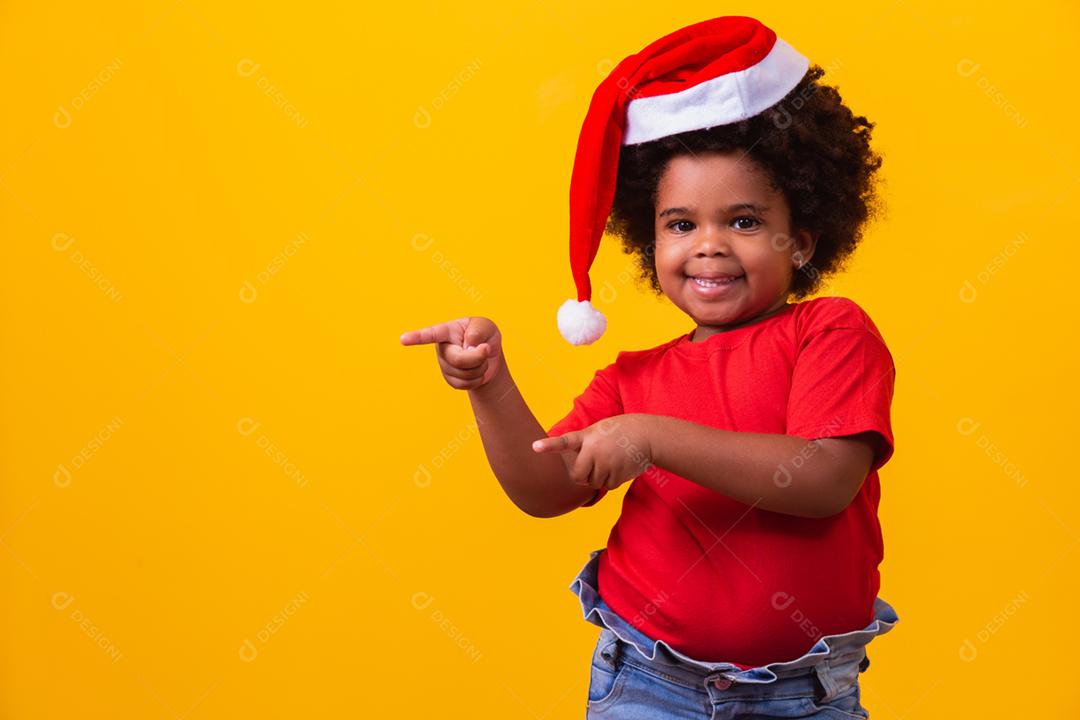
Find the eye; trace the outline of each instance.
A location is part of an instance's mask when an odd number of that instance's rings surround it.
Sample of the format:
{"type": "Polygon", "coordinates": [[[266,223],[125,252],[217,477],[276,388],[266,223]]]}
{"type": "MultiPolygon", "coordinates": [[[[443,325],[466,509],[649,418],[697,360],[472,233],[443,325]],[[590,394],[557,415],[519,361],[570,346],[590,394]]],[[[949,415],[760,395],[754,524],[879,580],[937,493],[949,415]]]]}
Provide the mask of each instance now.
{"type": "Polygon", "coordinates": [[[742,226],[737,229],[749,230],[753,229],[762,223],[758,220],[751,216],[741,216],[737,218],[732,222],[737,223],[741,221],[747,220],[756,224],[749,227],[742,226]]]}
{"type": "Polygon", "coordinates": [[[676,220],[668,225],[668,228],[676,231],[677,232],[687,232],[692,228],[693,224],[691,221],[681,220],[676,220]],[[676,226],[680,225],[688,225],[692,227],[684,230],[679,230],[676,226]]]}

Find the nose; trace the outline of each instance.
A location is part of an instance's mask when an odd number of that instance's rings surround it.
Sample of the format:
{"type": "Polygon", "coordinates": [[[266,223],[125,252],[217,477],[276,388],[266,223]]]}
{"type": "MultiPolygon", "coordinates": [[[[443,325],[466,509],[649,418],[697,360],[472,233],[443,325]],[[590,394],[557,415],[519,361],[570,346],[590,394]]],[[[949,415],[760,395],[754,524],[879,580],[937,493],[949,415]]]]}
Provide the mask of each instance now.
{"type": "Polygon", "coordinates": [[[696,257],[703,257],[717,255],[730,255],[731,248],[728,236],[724,229],[710,223],[698,230],[695,234],[695,243],[694,252],[696,257]]]}

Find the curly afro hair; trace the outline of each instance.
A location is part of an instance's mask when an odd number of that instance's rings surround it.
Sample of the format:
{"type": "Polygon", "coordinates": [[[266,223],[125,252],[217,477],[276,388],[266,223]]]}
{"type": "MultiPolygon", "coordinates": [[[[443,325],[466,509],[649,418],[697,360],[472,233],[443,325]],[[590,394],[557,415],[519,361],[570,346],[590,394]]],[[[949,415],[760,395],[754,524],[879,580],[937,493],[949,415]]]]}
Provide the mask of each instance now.
{"type": "Polygon", "coordinates": [[[624,252],[637,255],[639,272],[657,294],[662,294],[654,262],[655,232],[655,207],[658,184],[670,160],[675,156],[711,152],[744,151],[767,173],[773,186],[784,193],[790,212],[792,235],[805,228],[818,237],[812,259],[795,272],[788,293],[797,300],[816,292],[825,276],[838,272],[860,242],[865,224],[880,214],[883,206],[876,192],[876,174],[883,160],[869,147],[873,124],[844,105],[837,88],[817,82],[825,70],[813,63],[801,81],[779,103],[752,117],[735,123],[682,133],[621,148],[614,201],[606,230],[621,239],[624,252]]]}

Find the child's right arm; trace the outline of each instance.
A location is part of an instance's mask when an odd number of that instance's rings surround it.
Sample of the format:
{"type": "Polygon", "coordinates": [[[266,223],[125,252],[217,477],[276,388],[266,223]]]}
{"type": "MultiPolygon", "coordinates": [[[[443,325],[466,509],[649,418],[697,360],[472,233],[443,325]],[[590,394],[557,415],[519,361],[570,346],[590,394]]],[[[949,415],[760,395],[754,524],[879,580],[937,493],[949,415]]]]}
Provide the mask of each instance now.
{"type": "Polygon", "coordinates": [[[517,507],[533,517],[553,517],[567,513],[591,499],[597,491],[590,487],[571,483],[569,470],[575,457],[569,453],[536,453],[531,446],[536,439],[547,438],[547,434],[528,407],[511,376],[502,350],[501,335],[492,320],[471,316],[403,334],[400,341],[405,345],[435,343],[438,360],[445,379],[453,388],[467,390],[490,466],[507,495],[517,507]]]}

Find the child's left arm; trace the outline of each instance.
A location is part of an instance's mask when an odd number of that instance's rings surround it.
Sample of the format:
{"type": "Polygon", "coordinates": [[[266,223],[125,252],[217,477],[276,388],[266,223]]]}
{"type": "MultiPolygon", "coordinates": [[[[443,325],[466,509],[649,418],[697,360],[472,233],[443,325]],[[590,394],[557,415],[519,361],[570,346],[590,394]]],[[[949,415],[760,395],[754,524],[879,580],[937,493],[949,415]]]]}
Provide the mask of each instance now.
{"type": "Polygon", "coordinates": [[[668,416],[632,413],[609,418],[582,429],[534,443],[534,449],[543,452],[577,451],[589,473],[570,478],[579,484],[610,490],[656,466],[746,504],[779,513],[820,519],[840,512],[853,499],[870,470],[875,454],[883,452],[878,446],[881,437],[870,431],[847,436],[809,439],[789,435],[728,431],[668,416]]]}
{"type": "Polygon", "coordinates": [[[857,494],[864,480],[891,457],[893,450],[890,411],[895,375],[892,357],[880,336],[853,303],[837,300],[830,307],[841,314],[838,327],[824,327],[807,335],[799,350],[792,377],[788,403],[785,434],[743,432],[721,429],[674,417],[637,413],[619,415],[577,431],[541,441],[538,451],[578,451],[581,467],[590,469],[571,480],[594,487],[615,488],[653,465],[751,506],[801,517],[824,518],[842,511],[857,494]]]}
{"type": "Polygon", "coordinates": [[[871,468],[873,460],[885,453],[875,432],[864,432],[844,437],[808,439],[789,435],[728,431],[672,417],[632,413],[611,417],[588,427],[534,443],[534,449],[544,452],[578,452],[591,472],[570,478],[579,484],[613,489],[654,465],[741,502],[775,512],[811,518],[826,517],[840,512],[852,501],[871,468]]]}
{"type": "Polygon", "coordinates": [[[652,462],[661,468],[749,505],[776,512],[811,518],[827,517],[843,510],[855,496],[870,470],[879,439],[875,432],[866,432],[844,437],[808,439],[788,435],[727,431],[672,417],[641,414],[629,424],[642,424],[652,462]]]}
{"type": "Polygon", "coordinates": [[[742,501],[773,511],[809,517],[826,517],[840,512],[854,499],[867,476],[885,463],[892,454],[893,442],[890,414],[896,372],[890,352],[867,315],[850,300],[836,299],[822,309],[821,318],[802,340],[793,369],[788,403],[785,435],[727,431],[670,417],[644,416],[645,433],[652,449],[652,460],[658,466],[742,501]]]}

